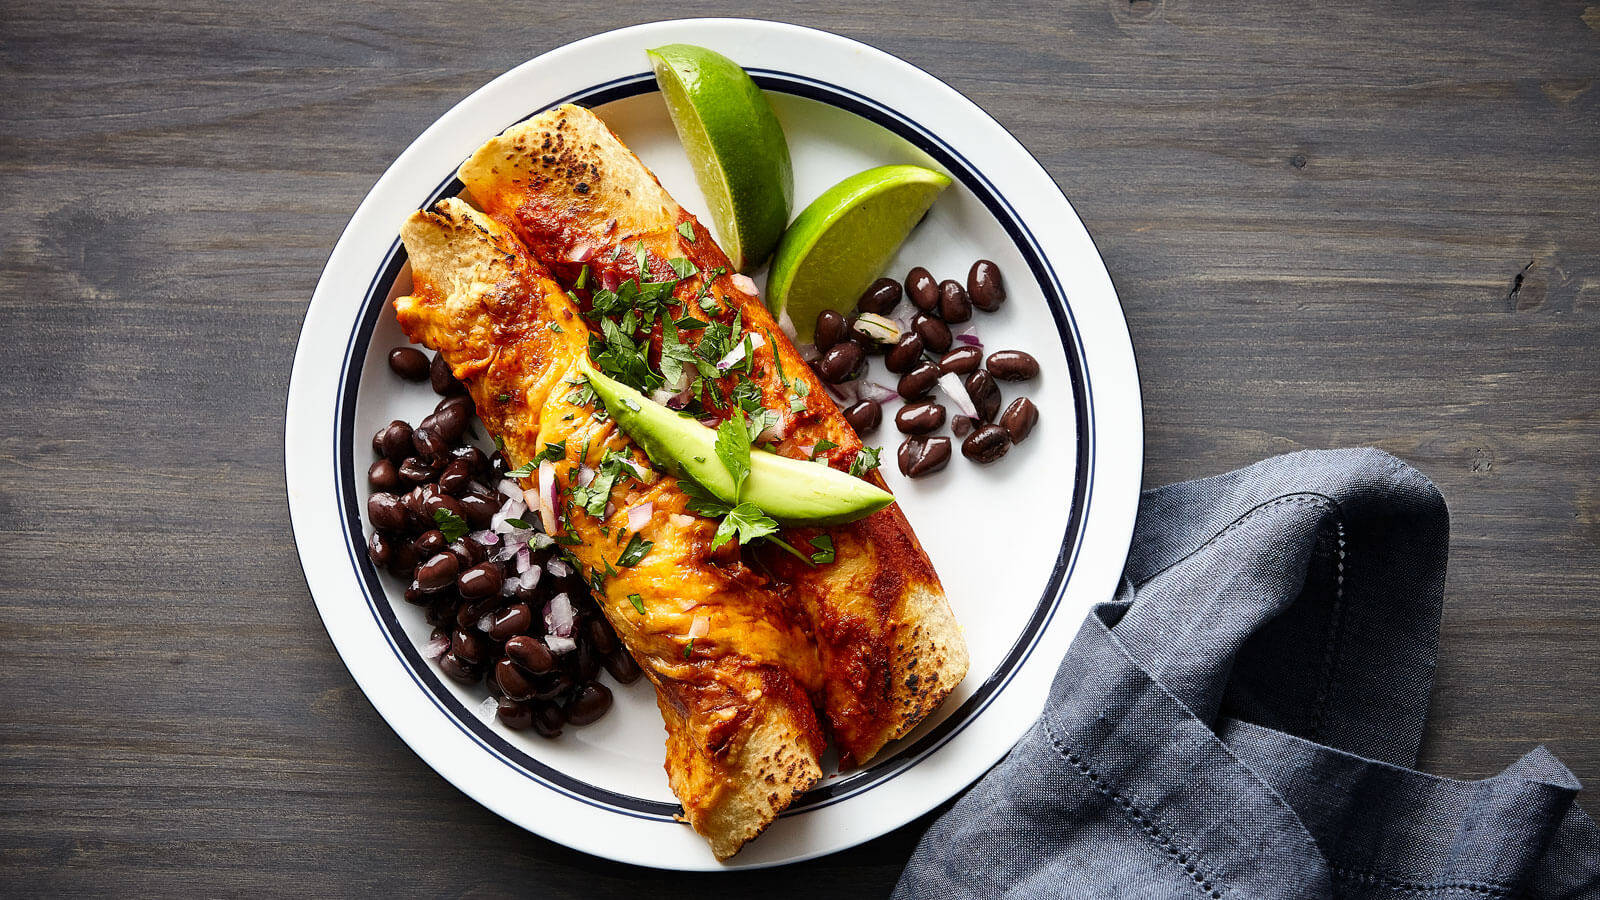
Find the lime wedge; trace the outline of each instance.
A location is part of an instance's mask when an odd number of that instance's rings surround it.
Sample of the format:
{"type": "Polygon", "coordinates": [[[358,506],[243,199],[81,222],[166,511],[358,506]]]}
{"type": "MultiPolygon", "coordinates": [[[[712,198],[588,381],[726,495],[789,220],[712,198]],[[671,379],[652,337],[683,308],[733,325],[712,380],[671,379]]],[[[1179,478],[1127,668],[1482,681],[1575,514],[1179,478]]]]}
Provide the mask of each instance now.
{"type": "Polygon", "coordinates": [[[748,272],[768,260],[787,223],[793,200],[793,176],[789,151],[782,128],[767,98],[738,64],[714,51],[692,45],[673,44],[647,51],[677,132],[710,208],[709,212],[721,246],[739,272],[748,272]]]}
{"type": "Polygon", "coordinates": [[[858,297],[882,271],[901,244],[951,179],[947,175],[915,165],[892,165],[871,169],[849,177],[827,190],[798,215],[777,248],[768,278],[766,303],[775,317],[787,310],[801,343],[811,343],[817,315],[826,308],[848,315],[858,297]]]}

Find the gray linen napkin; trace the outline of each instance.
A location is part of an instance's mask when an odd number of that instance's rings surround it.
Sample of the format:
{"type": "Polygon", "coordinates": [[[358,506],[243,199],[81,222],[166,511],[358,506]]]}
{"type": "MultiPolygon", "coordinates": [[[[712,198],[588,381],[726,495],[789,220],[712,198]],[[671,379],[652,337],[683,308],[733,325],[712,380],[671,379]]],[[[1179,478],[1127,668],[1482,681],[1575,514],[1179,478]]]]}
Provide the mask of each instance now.
{"type": "Polygon", "coordinates": [[[1012,752],[932,827],[896,886],[895,898],[1006,897],[1138,897],[1539,898],[1600,896],[1600,831],[1574,802],[1578,781],[1541,747],[1490,779],[1460,782],[1415,772],[1432,680],[1447,554],[1448,518],[1443,499],[1426,477],[1391,456],[1371,449],[1298,453],[1218,477],[1145,492],[1119,596],[1093,609],[1062,662],[1042,717],[1012,752]]]}

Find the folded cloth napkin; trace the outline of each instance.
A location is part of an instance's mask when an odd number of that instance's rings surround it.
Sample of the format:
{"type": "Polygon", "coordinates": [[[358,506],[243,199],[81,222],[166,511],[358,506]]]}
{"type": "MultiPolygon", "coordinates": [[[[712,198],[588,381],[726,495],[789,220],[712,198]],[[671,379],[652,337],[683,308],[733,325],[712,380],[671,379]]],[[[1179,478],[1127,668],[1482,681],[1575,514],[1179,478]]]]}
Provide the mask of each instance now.
{"type": "Polygon", "coordinates": [[[1432,681],[1447,553],[1448,517],[1441,495],[1422,474],[1376,449],[1290,454],[1223,476],[1145,492],[1130,553],[1118,597],[1093,609],[1062,662],[1042,716],[1012,752],[938,821],[923,839],[896,888],[895,898],[1007,897],[1538,898],[1600,896],[1600,831],[1574,802],[1579,783],[1548,751],[1537,748],[1493,778],[1463,782],[1415,772],[1432,681]]]}

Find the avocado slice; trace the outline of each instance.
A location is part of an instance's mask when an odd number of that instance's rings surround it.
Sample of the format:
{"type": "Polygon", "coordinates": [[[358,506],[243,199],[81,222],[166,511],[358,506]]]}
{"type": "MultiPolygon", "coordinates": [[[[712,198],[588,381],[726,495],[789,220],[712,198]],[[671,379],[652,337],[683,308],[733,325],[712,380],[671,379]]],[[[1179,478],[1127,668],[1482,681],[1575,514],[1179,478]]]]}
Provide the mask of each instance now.
{"type": "Polygon", "coordinates": [[[893,496],[866,481],[817,462],[792,459],[754,448],[751,452],[751,469],[740,496],[735,496],[735,482],[715,453],[716,431],[647,398],[635,390],[598,372],[585,356],[578,366],[617,424],[643,449],[654,464],[680,477],[687,476],[705,487],[710,493],[727,503],[750,502],[779,523],[787,525],[826,525],[852,522],[893,503],[893,496]]]}

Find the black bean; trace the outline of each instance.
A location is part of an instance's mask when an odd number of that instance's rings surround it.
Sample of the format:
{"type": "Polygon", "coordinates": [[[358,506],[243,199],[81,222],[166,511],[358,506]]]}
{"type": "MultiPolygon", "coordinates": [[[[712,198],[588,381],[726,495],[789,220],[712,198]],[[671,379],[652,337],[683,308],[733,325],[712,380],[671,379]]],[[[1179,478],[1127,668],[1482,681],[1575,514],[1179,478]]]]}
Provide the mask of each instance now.
{"type": "Polygon", "coordinates": [[[540,597],[538,584],[527,586],[519,581],[517,586],[513,595],[516,600],[523,603],[532,605],[540,597]]]}
{"type": "Polygon", "coordinates": [[[962,452],[967,458],[979,463],[992,463],[1005,455],[1010,445],[1010,439],[1005,429],[995,424],[984,424],[975,430],[963,441],[962,452]]]}
{"type": "Polygon", "coordinates": [[[924,342],[921,336],[913,331],[904,332],[897,342],[887,353],[884,366],[892,373],[903,374],[911,370],[921,360],[924,349],[924,342]]]}
{"type": "Polygon", "coordinates": [[[388,429],[388,425],[384,425],[375,432],[371,442],[374,454],[381,457],[385,456],[384,437],[388,429]]]}
{"type": "Polygon", "coordinates": [[[590,645],[601,655],[613,653],[617,648],[618,640],[615,634],[603,618],[596,617],[589,620],[583,629],[590,645]]]}
{"type": "Polygon", "coordinates": [[[455,626],[464,629],[476,629],[480,620],[491,612],[498,601],[498,597],[462,602],[456,608],[455,626]]]}
{"type": "Polygon", "coordinates": [[[421,559],[430,559],[434,556],[445,551],[449,543],[445,538],[443,532],[437,529],[430,529],[417,537],[412,543],[413,548],[421,559]]]}
{"type": "Polygon", "coordinates": [[[999,419],[999,425],[1005,429],[1013,443],[1021,443],[1031,432],[1038,422],[1039,413],[1035,404],[1028,397],[1018,397],[1004,410],[999,419]]]}
{"type": "Polygon", "coordinates": [[[489,479],[491,483],[499,481],[512,468],[503,451],[497,450],[490,458],[489,479]]]}
{"type": "Polygon", "coordinates": [[[450,367],[441,355],[435,355],[430,365],[430,380],[432,388],[436,393],[446,396],[456,394],[466,393],[466,388],[453,373],[450,367]]]}
{"type": "Polygon", "coordinates": [[[982,362],[983,356],[982,350],[974,346],[964,346],[951,350],[942,357],[939,363],[939,367],[942,373],[952,373],[963,376],[967,375],[976,370],[982,362]]]}
{"type": "Polygon", "coordinates": [[[865,354],[862,346],[852,341],[841,341],[828,349],[817,364],[817,374],[824,382],[838,384],[849,380],[854,377],[865,362],[865,354]]]}
{"type": "Polygon", "coordinates": [[[950,325],[966,322],[971,318],[972,304],[966,291],[958,281],[946,280],[940,283],[940,295],[939,311],[941,318],[950,325]]]}
{"type": "Polygon", "coordinates": [[[817,316],[814,333],[814,344],[819,351],[825,351],[841,341],[846,339],[848,335],[848,324],[844,316],[834,310],[822,310],[817,316]]]}
{"type": "Polygon", "coordinates": [[[411,432],[411,442],[417,454],[426,460],[440,460],[445,459],[450,449],[448,440],[429,426],[435,418],[431,415],[422,421],[416,429],[411,432]]]}
{"type": "Polygon", "coordinates": [[[468,444],[451,450],[451,456],[458,459],[467,461],[474,474],[488,476],[490,467],[488,457],[481,449],[476,446],[468,444]]]}
{"type": "Polygon", "coordinates": [[[587,641],[579,640],[575,651],[566,654],[565,658],[568,662],[574,681],[580,684],[592,681],[597,677],[600,671],[600,661],[599,656],[587,641]]]}
{"type": "Polygon", "coordinates": [[[404,527],[406,520],[405,513],[398,498],[393,494],[388,492],[376,492],[369,496],[367,503],[368,517],[375,528],[390,531],[399,531],[404,527]]]}
{"type": "Polygon", "coordinates": [[[476,599],[498,595],[504,579],[503,571],[498,564],[485,562],[472,567],[460,573],[457,579],[457,587],[463,598],[476,599]]]}
{"type": "Polygon", "coordinates": [[[555,657],[540,639],[526,635],[520,635],[509,638],[505,646],[506,656],[524,669],[531,673],[538,674],[551,671],[555,665],[555,657]]]}
{"type": "Polygon", "coordinates": [[[498,511],[500,504],[477,493],[469,493],[457,500],[463,516],[472,527],[478,529],[487,528],[498,511]]]}
{"type": "Polygon", "coordinates": [[[1039,362],[1031,355],[1021,350],[1002,350],[991,354],[988,358],[986,365],[989,372],[1001,380],[1017,382],[1030,380],[1038,375],[1040,371],[1039,362]]]}
{"type": "Polygon", "coordinates": [[[505,697],[515,700],[527,700],[532,698],[536,691],[533,681],[509,658],[502,658],[494,666],[494,678],[505,697]]]}
{"type": "Polygon", "coordinates": [[[605,656],[602,662],[607,672],[620,683],[625,684],[633,683],[643,674],[637,663],[626,648],[619,648],[618,650],[605,656]]]}
{"type": "Polygon", "coordinates": [[[914,315],[910,323],[912,330],[922,338],[925,350],[932,353],[941,354],[949,350],[953,340],[952,334],[948,326],[941,320],[924,312],[914,315]]]}
{"type": "Polygon", "coordinates": [[[887,277],[875,280],[859,298],[857,307],[860,312],[886,315],[899,303],[902,293],[900,283],[887,277]]]}
{"type": "Polygon", "coordinates": [[[442,552],[430,558],[418,568],[416,577],[420,587],[426,592],[436,592],[454,584],[460,569],[459,561],[452,553],[442,552]]]}
{"type": "Polygon", "coordinates": [[[555,737],[560,735],[562,727],[566,721],[565,714],[557,704],[543,702],[534,705],[533,722],[534,729],[541,735],[547,737],[555,737]]]}
{"type": "Polygon", "coordinates": [[[414,576],[419,559],[409,542],[396,540],[391,542],[391,549],[390,558],[386,568],[393,576],[410,581],[414,576]]]}
{"type": "Polygon", "coordinates": [[[501,698],[498,703],[496,714],[500,722],[508,728],[520,731],[532,727],[534,720],[534,715],[532,707],[524,703],[501,698]]]}
{"type": "Polygon", "coordinates": [[[937,383],[941,373],[937,365],[929,362],[922,362],[900,378],[897,387],[899,395],[907,401],[916,401],[926,396],[937,383]]]}
{"type": "Polygon", "coordinates": [[[417,457],[413,456],[406,458],[400,465],[397,470],[400,477],[410,484],[424,484],[433,480],[438,474],[435,469],[417,457]]]}
{"type": "Polygon", "coordinates": [[[475,403],[469,395],[463,394],[444,397],[435,407],[434,413],[438,414],[448,408],[458,407],[463,410],[468,419],[475,415],[475,403]]]}
{"type": "Polygon", "coordinates": [[[939,298],[938,284],[927,269],[919,266],[911,269],[905,279],[905,292],[916,307],[925,312],[931,312],[938,306],[939,298]]]}
{"type": "Polygon", "coordinates": [[[466,684],[476,684],[481,678],[480,670],[462,660],[450,651],[439,658],[439,666],[446,675],[459,682],[466,684]]]}
{"type": "Polygon", "coordinates": [[[582,726],[593,723],[603,716],[611,707],[613,700],[611,691],[600,683],[589,683],[579,687],[574,697],[564,706],[568,720],[572,725],[582,726]]]}
{"type": "Polygon", "coordinates": [[[413,437],[411,425],[401,420],[393,420],[381,433],[382,454],[397,466],[413,453],[413,437]]]}
{"type": "Polygon", "coordinates": [[[375,531],[369,537],[367,543],[369,554],[369,558],[376,567],[383,567],[387,565],[392,555],[392,544],[381,531],[375,531]]]}
{"type": "Polygon", "coordinates": [[[973,305],[984,311],[996,311],[1006,299],[1006,293],[1000,269],[995,263],[986,259],[980,259],[974,263],[969,271],[967,279],[967,290],[973,305]]]}
{"type": "Polygon", "coordinates": [[[964,415],[959,415],[952,418],[951,425],[952,433],[957,437],[964,437],[971,432],[977,423],[977,420],[964,415]]]}
{"type": "Polygon", "coordinates": [[[448,444],[453,444],[459,440],[464,433],[472,415],[463,404],[459,404],[445,406],[430,415],[434,422],[432,427],[448,444]]]}
{"type": "Polygon", "coordinates": [[[980,368],[967,377],[965,385],[980,419],[986,422],[992,422],[999,411],[1002,398],[997,381],[986,371],[980,368]]]}
{"type": "Polygon", "coordinates": [[[506,641],[516,636],[526,634],[532,625],[532,611],[527,603],[517,603],[500,610],[494,617],[488,631],[490,637],[498,641],[506,641]]]}
{"type": "Polygon", "coordinates": [[[460,561],[463,569],[479,564],[485,561],[488,555],[487,549],[478,541],[468,538],[463,538],[450,544],[449,549],[460,561]]]}
{"type": "Polygon", "coordinates": [[[897,428],[903,433],[911,435],[926,434],[936,430],[944,424],[946,412],[942,405],[930,401],[903,406],[895,416],[897,428]]]}
{"type": "Polygon", "coordinates": [[[397,490],[402,485],[396,465],[386,458],[380,458],[371,464],[368,474],[369,485],[376,490],[390,492],[397,490]]]}
{"type": "MultiPolygon", "coordinates": [[[[438,519],[436,515],[438,510],[443,509],[456,516],[465,519],[465,510],[457,499],[444,494],[435,492],[424,496],[423,509],[427,521],[436,523],[438,519]]],[[[436,487],[431,484],[426,487],[436,487]]]]}
{"type": "Polygon", "coordinates": [[[911,437],[901,444],[897,454],[899,467],[903,475],[913,478],[919,478],[942,470],[949,462],[951,455],[951,443],[949,437],[911,437]]]}
{"type": "Polygon", "coordinates": [[[419,382],[430,377],[430,362],[427,356],[414,347],[405,346],[392,349],[388,356],[388,363],[393,372],[408,381],[419,382]]]}
{"type": "Polygon", "coordinates": [[[534,679],[535,697],[541,700],[549,700],[571,691],[574,685],[573,679],[563,672],[557,671],[540,676],[534,679]]]}
{"type": "Polygon", "coordinates": [[[865,435],[874,432],[880,425],[882,421],[882,409],[881,404],[873,400],[862,400],[844,409],[843,413],[846,419],[859,435],[865,435]]]}
{"type": "Polygon", "coordinates": [[[471,463],[464,459],[456,458],[451,461],[440,474],[438,481],[440,490],[452,496],[461,497],[470,488],[474,473],[471,463]]]}
{"type": "Polygon", "coordinates": [[[479,663],[483,661],[484,646],[482,641],[475,632],[458,628],[453,631],[451,639],[451,650],[458,658],[471,663],[479,663]]]}
{"type": "Polygon", "coordinates": [[[418,605],[426,605],[432,602],[433,598],[420,588],[414,577],[405,589],[403,596],[407,602],[418,605]]]}

